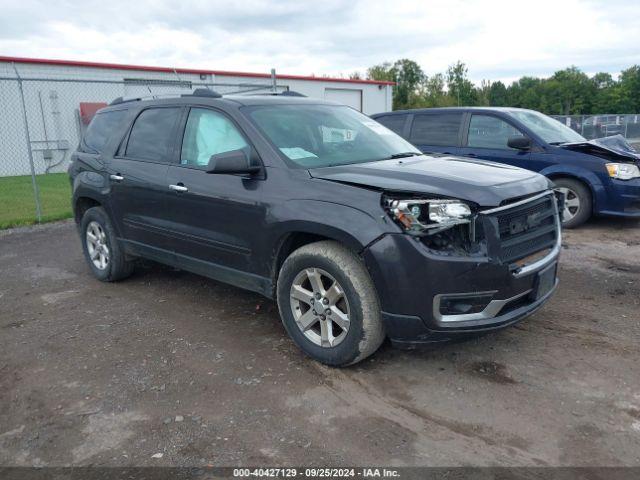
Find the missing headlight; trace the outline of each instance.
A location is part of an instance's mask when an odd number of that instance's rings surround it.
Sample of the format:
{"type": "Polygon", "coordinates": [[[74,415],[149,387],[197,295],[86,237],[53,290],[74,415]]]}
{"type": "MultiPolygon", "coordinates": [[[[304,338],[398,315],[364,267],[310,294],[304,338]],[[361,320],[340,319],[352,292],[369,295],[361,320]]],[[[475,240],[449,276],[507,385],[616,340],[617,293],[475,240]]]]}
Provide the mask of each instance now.
{"type": "Polygon", "coordinates": [[[447,255],[467,255],[481,253],[483,247],[481,241],[483,234],[476,221],[476,207],[472,206],[461,200],[451,199],[413,198],[408,195],[395,194],[383,196],[383,206],[389,215],[407,234],[415,236],[426,246],[435,253],[447,255]]]}
{"type": "Polygon", "coordinates": [[[388,213],[407,233],[418,236],[427,235],[432,235],[451,228],[457,225],[467,225],[471,223],[472,209],[465,203],[459,200],[441,199],[407,199],[385,198],[385,206],[388,213]]]}

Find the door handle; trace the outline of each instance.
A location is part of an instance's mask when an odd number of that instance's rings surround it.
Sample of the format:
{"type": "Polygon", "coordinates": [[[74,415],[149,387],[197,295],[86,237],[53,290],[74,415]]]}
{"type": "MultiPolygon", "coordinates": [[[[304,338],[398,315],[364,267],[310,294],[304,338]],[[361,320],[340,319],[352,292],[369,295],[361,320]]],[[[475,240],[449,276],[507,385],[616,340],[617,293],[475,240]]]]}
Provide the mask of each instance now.
{"type": "Polygon", "coordinates": [[[472,153],[467,153],[469,154],[465,154],[465,156],[473,158],[477,158],[477,155],[472,153]]]}
{"type": "Polygon", "coordinates": [[[119,182],[124,180],[124,177],[119,174],[111,174],[109,178],[114,181],[119,182]]]}
{"type": "Polygon", "coordinates": [[[177,192],[187,192],[188,190],[188,188],[183,185],[179,184],[173,185],[169,185],[169,188],[177,192]]]}

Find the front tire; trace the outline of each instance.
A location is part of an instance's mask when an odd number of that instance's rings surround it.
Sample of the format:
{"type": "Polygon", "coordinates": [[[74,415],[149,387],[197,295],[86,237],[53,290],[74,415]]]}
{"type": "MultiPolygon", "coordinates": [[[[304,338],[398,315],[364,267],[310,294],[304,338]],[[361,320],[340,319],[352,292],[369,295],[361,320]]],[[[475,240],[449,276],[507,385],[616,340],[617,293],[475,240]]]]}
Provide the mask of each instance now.
{"type": "Polygon", "coordinates": [[[85,258],[94,276],[103,282],[110,282],[120,280],[130,276],[134,269],[133,261],[127,258],[118,240],[112,225],[106,212],[102,207],[92,207],[85,212],[80,223],[80,232],[85,258]]]}
{"type": "Polygon", "coordinates": [[[590,218],[592,210],[592,198],[589,189],[582,182],[568,178],[560,178],[554,181],[556,188],[563,192],[565,196],[565,206],[563,214],[563,227],[569,229],[577,227],[585,222],[590,218]]]}
{"type": "Polygon", "coordinates": [[[334,241],[322,241],[304,246],[293,252],[284,262],[279,274],[277,286],[277,298],[280,314],[286,330],[297,345],[308,355],[319,362],[332,366],[345,366],[357,363],[375,352],[384,340],[384,332],[379,301],[373,283],[363,262],[356,254],[334,241]]]}

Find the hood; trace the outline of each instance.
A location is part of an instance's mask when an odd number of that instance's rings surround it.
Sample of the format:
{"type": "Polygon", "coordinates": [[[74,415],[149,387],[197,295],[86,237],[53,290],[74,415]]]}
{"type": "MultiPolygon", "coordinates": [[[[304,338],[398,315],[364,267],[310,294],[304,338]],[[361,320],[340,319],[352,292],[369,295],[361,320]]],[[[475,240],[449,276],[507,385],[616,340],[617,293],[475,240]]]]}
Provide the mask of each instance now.
{"type": "Polygon", "coordinates": [[[312,177],[342,183],[370,187],[383,190],[425,194],[462,199],[476,203],[481,206],[498,206],[502,201],[539,192],[549,188],[549,183],[546,177],[530,171],[492,162],[448,156],[422,156],[378,161],[356,164],[312,169],[308,171],[312,177]]]}
{"type": "Polygon", "coordinates": [[[582,142],[568,143],[559,145],[560,148],[576,151],[601,157],[605,159],[622,162],[639,163],[640,156],[623,136],[619,134],[617,135],[600,138],[582,142]]]}

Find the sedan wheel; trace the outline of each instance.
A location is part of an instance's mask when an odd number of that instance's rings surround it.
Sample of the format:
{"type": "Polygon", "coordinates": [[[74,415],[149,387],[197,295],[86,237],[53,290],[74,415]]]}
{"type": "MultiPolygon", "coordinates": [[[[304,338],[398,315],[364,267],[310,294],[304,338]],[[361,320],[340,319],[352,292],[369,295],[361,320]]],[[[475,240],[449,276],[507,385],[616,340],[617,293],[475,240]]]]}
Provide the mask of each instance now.
{"type": "Polygon", "coordinates": [[[305,268],[295,278],[290,289],[290,303],[294,319],[298,327],[305,337],[316,345],[327,348],[339,345],[347,335],[350,325],[350,314],[349,305],[344,290],[337,280],[327,272],[318,268],[305,268]]]}

